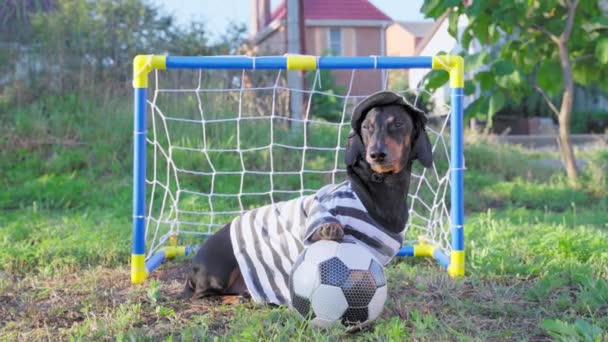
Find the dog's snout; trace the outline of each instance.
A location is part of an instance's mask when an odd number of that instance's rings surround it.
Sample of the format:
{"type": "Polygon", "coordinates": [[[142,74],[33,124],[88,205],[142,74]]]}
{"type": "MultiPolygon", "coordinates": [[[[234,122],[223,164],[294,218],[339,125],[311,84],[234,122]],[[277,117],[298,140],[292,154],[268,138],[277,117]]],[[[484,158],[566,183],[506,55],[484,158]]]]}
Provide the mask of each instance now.
{"type": "Polygon", "coordinates": [[[387,154],[387,150],[385,146],[378,146],[369,152],[369,155],[372,160],[376,162],[381,162],[385,160],[387,154]]]}

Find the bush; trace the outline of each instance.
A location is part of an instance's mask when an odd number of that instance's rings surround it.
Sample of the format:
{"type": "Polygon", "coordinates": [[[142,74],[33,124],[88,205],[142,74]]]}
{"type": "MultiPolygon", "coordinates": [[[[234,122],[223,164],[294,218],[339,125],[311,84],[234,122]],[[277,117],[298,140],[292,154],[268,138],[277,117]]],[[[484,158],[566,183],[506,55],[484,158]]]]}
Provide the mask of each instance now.
{"type": "Polygon", "coordinates": [[[10,45],[0,53],[0,60],[11,66],[11,70],[3,70],[10,81],[16,69],[26,70],[17,79],[3,85],[17,95],[8,102],[20,102],[32,100],[39,93],[64,95],[72,91],[85,92],[111,98],[117,94],[122,95],[131,78],[130,69],[133,57],[138,54],[147,53],[183,55],[231,54],[241,47],[245,37],[244,25],[233,25],[218,42],[209,43],[207,29],[203,22],[195,22],[187,27],[178,26],[174,17],[164,13],[157,7],[144,0],[119,1],[111,0],[54,0],[51,7],[22,9],[27,20],[14,25],[24,29],[18,38],[19,44],[10,45]],[[16,87],[21,81],[25,87],[16,87]]]}
{"type": "Polygon", "coordinates": [[[481,173],[492,175],[501,180],[512,180],[516,178],[520,178],[530,180],[545,180],[557,172],[555,170],[540,163],[534,155],[515,146],[502,144],[480,135],[468,134],[464,134],[467,136],[465,150],[465,166],[469,169],[473,169],[481,173]]]}
{"type": "Polygon", "coordinates": [[[576,112],[572,113],[571,133],[576,134],[580,134],[591,133],[602,134],[608,131],[608,111],[604,111],[598,110],[599,111],[581,112],[576,112]]]}
{"type": "MultiPolygon", "coordinates": [[[[341,122],[344,109],[344,102],[341,98],[334,96],[343,94],[345,90],[344,87],[336,85],[331,74],[331,71],[325,69],[318,72],[319,78],[316,82],[315,90],[322,92],[324,94],[312,94],[311,107],[311,111],[313,118],[320,118],[330,122],[340,123],[341,122]]],[[[316,72],[312,72],[307,74],[307,85],[312,88],[312,86],[315,82],[316,72]]]]}
{"type": "Polygon", "coordinates": [[[583,186],[590,192],[596,195],[596,197],[601,198],[608,203],[608,177],[606,176],[608,173],[608,152],[603,150],[592,153],[587,159],[588,163],[583,172],[581,178],[583,186]]]}
{"type": "Polygon", "coordinates": [[[513,182],[505,182],[497,183],[482,190],[482,194],[493,197],[497,200],[503,201],[517,207],[523,207],[529,209],[546,209],[554,211],[564,211],[577,206],[584,206],[591,203],[591,198],[586,192],[570,188],[565,184],[539,184],[523,182],[521,179],[513,182]]]}

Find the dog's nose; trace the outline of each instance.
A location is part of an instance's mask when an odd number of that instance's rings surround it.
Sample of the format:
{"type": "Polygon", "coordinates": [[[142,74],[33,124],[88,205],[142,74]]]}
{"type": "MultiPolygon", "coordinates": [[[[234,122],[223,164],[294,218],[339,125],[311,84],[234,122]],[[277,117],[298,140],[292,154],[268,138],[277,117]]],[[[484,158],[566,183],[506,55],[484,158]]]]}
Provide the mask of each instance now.
{"type": "Polygon", "coordinates": [[[386,156],[386,152],[385,150],[380,148],[370,152],[369,154],[371,159],[376,162],[383,162],[386,156]]]}

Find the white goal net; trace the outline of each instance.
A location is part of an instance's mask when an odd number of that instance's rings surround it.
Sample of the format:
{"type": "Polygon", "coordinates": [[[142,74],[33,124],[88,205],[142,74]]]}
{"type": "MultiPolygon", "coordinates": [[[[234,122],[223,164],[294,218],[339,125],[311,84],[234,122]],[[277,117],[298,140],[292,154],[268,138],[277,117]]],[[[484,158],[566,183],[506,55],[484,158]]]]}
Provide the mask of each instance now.
{"type": "Polygon", "coordinates": [[[433,145],[434,167],[425,169],[415,162],[409,194],[410,219],[405,231],[405,240],[411,242],[420,238],[443,249],[448,254],[450,250],[449,197],[449,107],[433,108],[433,96],[423,89],[407,89],[403,71],[367,70],[342,70],[338,72],[312,71],[305,74],[302,88],[292,89],[287,87],[286,70],[173,70],[155,72],[150,79],[151,94],[148,98],[148,114],[146,190],[146,249],[148,257],[174,235],[195,245],[201,244],[194,237],[213,233],[243,211],[271,203],[313,193],[323,185],[345,181],[344,146],[350,127],[350,115],[355,105],[369,94],[384,89],[402,94],[412,103],[429,114],[427,131],[433,145]],[[370,73],[377,73],[382,85],[368,94],[362,94],[356,82],[364,82],[370,73]],[[301,102],[301,106],[293,106],[293,100],[301,102]]]}

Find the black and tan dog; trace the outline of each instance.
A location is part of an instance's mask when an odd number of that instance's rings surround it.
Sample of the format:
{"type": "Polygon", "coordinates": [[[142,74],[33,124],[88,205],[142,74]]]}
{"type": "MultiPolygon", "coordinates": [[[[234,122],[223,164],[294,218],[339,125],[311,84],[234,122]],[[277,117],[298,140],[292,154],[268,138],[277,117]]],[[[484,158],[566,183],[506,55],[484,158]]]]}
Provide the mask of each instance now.
{"type": "MultiPolygon", "coordinates": [[[[432,148],[425,130],[426,118],[422,112],[406,102],[404,98],[394,93],[384,91],[370,96],[357,105],[352,116],[352,130],[346,145],[345,161],[347,166],[347,189],[355,194],[342,193],[338,195],[350,198],[356,198],[364,207],[370,218],[365,222],[374,222],[374,228],[381,230],[384,235],[394,237],[398,240],[408,219],[407,195],[409,186],[412,163],[417,160],[426,167],[432,166],[432,148]]],[[[238,259],[234,244],[243,240],[230,234],[237,234],[230,228],[249,217],[244,214],[212,236],[204,243],[193,261],[193,269],[187,281],[184,296],[192,298],[198,298],[215,295],[240,295],[252,292],[250,287],[261,286],[244,280],[243,274],[250,272],[251,264],[245,259],[238,259]]],[[[300,234],[305,241],[298,242],[299,249],[305,248],[306,244],[322,239],[331,240],[344,240],[351,234],[361,234],[339,220],[323,220],[316,226],[302,227],[306,221],[291,221],[278,229],[292,229],[299,232],[305,230],[312,233],[300,234]]],[[[266,244],[269,249],[273,248],[271,239],[264,240],[265,235],[261,232],[257,244],[266,244]]],[[[262,301],[285,304],[285,298],[271,299],[253,296],[262,301]]],[[[357,237],[372,246],[377,242],[372,237],[357,237]]],[[[285,267],[283,263],[278,271],[288,274],[291,266],[285,267]]],[[[319,211],[312,208],[313,213],[302,213],[304,218],[319,211]]],[[[390,251],[389,261],[396,252],[394,247],[390,251]]],[[[299,205],[305,211],[303,202],[309,203],[303,200],[299,205]]],[[[334,210],[331,214],[342,215],[334,210]]],[[[293,259],[287,258],[287,264],[293,259]]],[[[276,289],[277,284],[270,284],[276,289]]]]}

